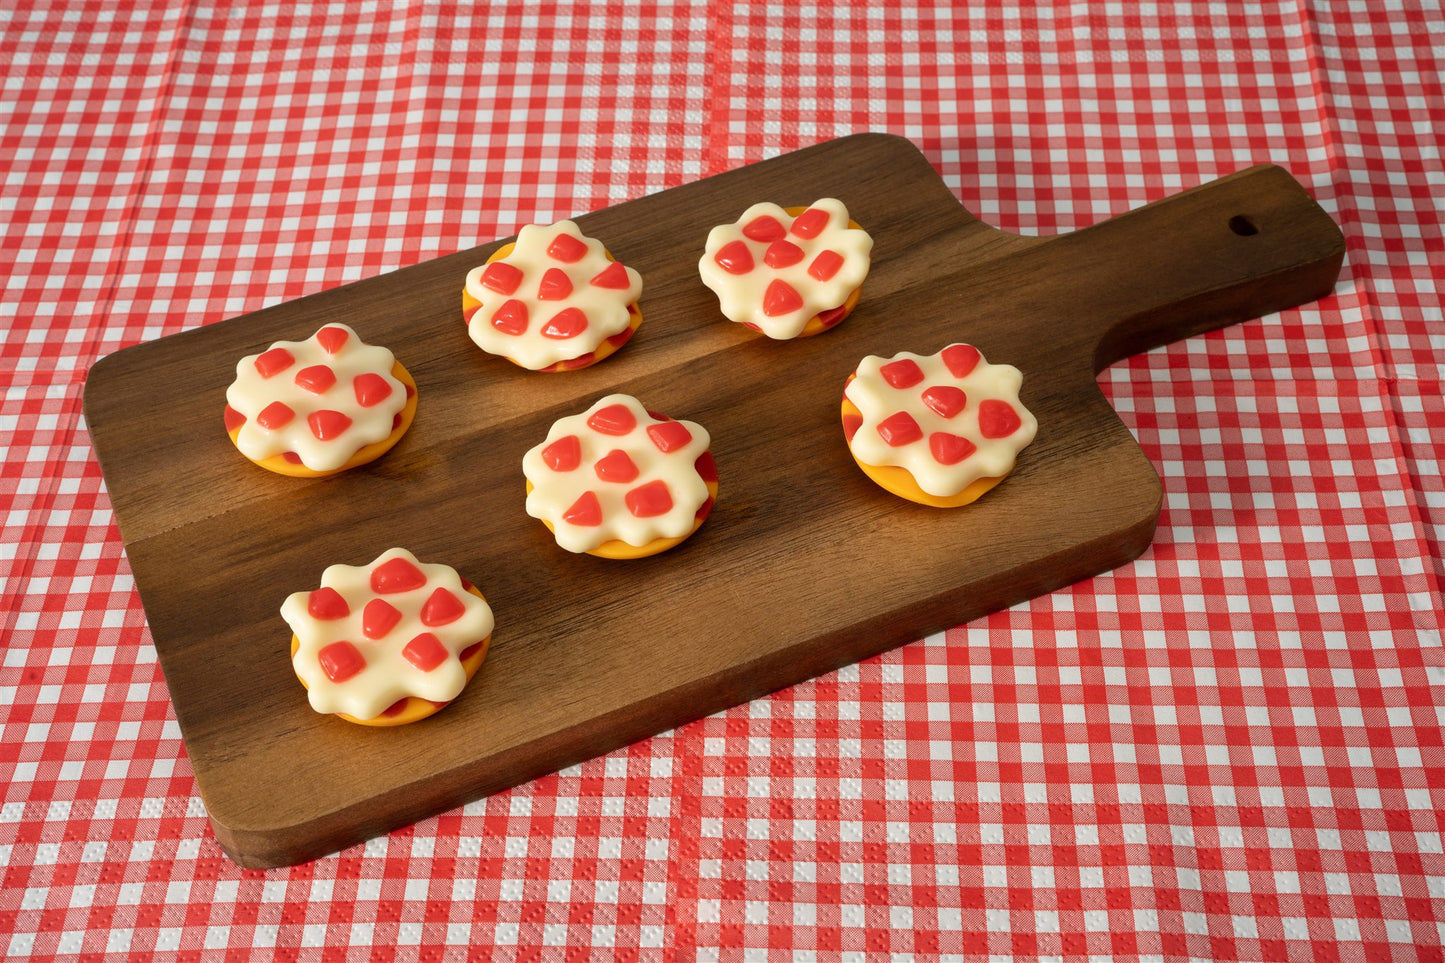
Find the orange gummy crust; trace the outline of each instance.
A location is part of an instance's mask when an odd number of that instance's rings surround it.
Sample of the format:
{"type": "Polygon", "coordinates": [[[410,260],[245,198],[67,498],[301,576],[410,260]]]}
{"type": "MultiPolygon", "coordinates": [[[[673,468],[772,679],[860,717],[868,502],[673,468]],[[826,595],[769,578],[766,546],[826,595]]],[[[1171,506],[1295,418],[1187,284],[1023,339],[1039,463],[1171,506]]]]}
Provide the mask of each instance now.
{"type": "MultiPolygon", "coordinates": [[[[854,456],[854,460],[863,472],[881,487],[893,494],[920,504],[941,508],[961,507],[976,500],[1004,480],[1005,476],[979,478],[954,495],[946,496],[936,496],[924,491],[907,469],[896,466],[879,466],[866,463],[854,456]]],[[[862,419],[862,412],[845,396],[842,401],[841,412],[845,421],[850,415],[862,419]]]]}
{"type": "MultiPolygon", "coordinates": [[[[339,718],[359,725],[379,727],[388,727],[408,724],[430,716],[447,706],[450,702],[435,702],[413,696],[406,696],[372,719],[360,719],[345,713],[334,713],[339,718]]],[[[471,646],[462,653],[461,660],[468,683],[473,678],[486,657],[492,637],[491,633],[481,641],[471,646]]],[[[467,591],[485,601],[485,597],[476,587],[464,582],[467,591]]],[[[294,657],[299,648],[299,638],[293,634],[291,640],[291,656],[294,657]]],[[[301,679],[303,687],[307,688],[305,681],[301,679]]]]}
{"type": "MultiPolygon", "coordinates": [[[[628,328],[605,339],[592,351],[571,359],[566,359],[536,370],[543,373],[551,373],[585,368],[604,360],[625,344],[636,331],[642,322],[642,315],[636,301],[626,306],[630,316],[628,328]]],[[[468,293],[464,287],[462,291],[463,322],[469,325],[473,314],[481,303],[468,293]]],[[[492,253],[484,263],[491,263],[506,257],[515,247],[515,242],[505,244],[492,253]]],[[[615,260],[612,254],[604,248],[604,253],[610,262],[615,260]]],[[[521,367],[514,359],[507,356],[507,360],[521,367]]]]}
{"type": "MultiPolygon", "coordinates": [[[[400,419],[386,438],[358,449],[347,462],[335,469],[327,471],[315,471],[298,462],[289,461],[282,453],[259,460],[247,458],[255,465],[276,473],[293,477],[312,478],[327,477],[374,461],[392,448],[406,432],[414,419],[417,406],[417,391],[414,379],[400,362],[395,361],[391,371],[392,376],[403,383],[407,389],[407,401],[399,414],[400,419]]],[[[234,428],[228,430],[228,435],[234,444],[241,428],[239,424],[234,428]]]]}

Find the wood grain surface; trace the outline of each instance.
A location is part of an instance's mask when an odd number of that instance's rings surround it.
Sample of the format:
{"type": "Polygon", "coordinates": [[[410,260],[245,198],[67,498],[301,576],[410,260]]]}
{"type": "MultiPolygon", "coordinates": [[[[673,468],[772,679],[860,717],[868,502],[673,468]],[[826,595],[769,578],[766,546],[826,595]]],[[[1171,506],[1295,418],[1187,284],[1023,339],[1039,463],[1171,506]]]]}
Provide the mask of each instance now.
{"type": "Polygon", "coordinates": [[[459,299],[465,273],[508,239],[117,352],[94,365],[85,390],[85,414],[202,797],[221,845],[242,866],[275,866],[312,858],[1125,563],[1148,547],[1162,500],[1159,477],[1097,388],[1096,372],[1123,355],[1322,297],[1332,290],[1345,248],[1338,228],[1283,169],[1252,168],[1068,235],[1030,239],[995,231],[964,210],[916,147],[898,137],[866,134],[843,138],[578,218],[580,226],[644,276],[642,329],[615,357],[582,372],[537,375],[482,353],[466,338],[459,299]],[[491,655],[462,697],[432,719],[395,729],[362,728],[312,712],[288,662],[289,630],[277,611],[289,592],[314,588],[327,564],[365,564],[393,545],[454,567],[486,592],[498,619],[491,655]],[[615,390],[709,429],[721,478],[718,506],[700,531],[677,549],[649,559],[620,562],[567,554],[525,510],[521,457],[560,418],[615,390]],[[838,410],[844,380],[865,354],[930,353],[959,340],[1024,371],[1023,402],[1039,417],[1040,431],[1007,482],[964,510],[933,510],[886,494],[855,467],[844,444],[838,410]],[[367,341],[390,346],[418,381],[419,412],[407,437],[380,461],[326,480],[286,479],[247,464],[222,427],[223,400],[237,361],[277,340],[305,338],[330,320],[348,323],[367,341]],[[723,320],[695,268],[707,231],[760,199],[799,206],[834,195],[875,238],[873,267],[857,312],[830,333],[794,342],[773,342],[723,320]]]}

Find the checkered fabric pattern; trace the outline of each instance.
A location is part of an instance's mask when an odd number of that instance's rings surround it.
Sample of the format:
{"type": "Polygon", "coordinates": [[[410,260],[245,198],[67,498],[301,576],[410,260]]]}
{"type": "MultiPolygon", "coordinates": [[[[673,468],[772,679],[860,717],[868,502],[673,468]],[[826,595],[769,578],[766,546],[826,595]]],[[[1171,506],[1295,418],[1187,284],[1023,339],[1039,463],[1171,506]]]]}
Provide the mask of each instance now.
{"type": "Polygon", "coordinates": [[[89,1],[0,4],[0,447],[0,774],[0,952],[7,960],[197,958],[495,958],[1445,960],[1445,771],[1441,580],[1445,577],[1445,362],[1441,6],[1433,0],[1261,2],[1020,2],[941,6],[732,2],[221,4],[89,1]],[[1154,545],[1134,564],[300,867],[244,872],[225,859],[206,823],[80,409],[88,366],[115,350],[689,181],[830,137],[869,129],[900,133],[919,145],[968,209],[1019,234],[1069,231],[1256,162],[1279,162],[1307,187],[1346,232],[1347,264],[1332,297],[1119,362],[1099,382],[1163,477],[1166,501],[1154,545]]]}

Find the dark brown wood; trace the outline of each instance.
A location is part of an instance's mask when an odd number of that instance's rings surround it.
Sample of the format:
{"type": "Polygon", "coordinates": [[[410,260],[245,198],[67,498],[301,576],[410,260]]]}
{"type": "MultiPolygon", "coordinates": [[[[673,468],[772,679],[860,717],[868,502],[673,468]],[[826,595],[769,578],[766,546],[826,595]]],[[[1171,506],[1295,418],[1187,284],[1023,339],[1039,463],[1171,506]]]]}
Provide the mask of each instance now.
{"type": "Polygon", "coordinates": [[[1329,294],[1345,249],[1337,227],[1285,171],[1267,166],[1243,171],[1067,236],[1028,239],[995,231],[962,209],[924,157],[905,139],[869,134],[841,139],[588,215],[578,221],[645,277],[643,328],[617,356],[583,372],[539,376],[482,354],[467,340],[459,313],[463,275],[502,241],[118,352],[94,365],[85,390],[85,412],[203,800],[222,846],[242,866],[270,866],[303,861],[1117,566],[1149,545],[1162,499],[1158,476],[1096,387],[1097,370],[1130,353],[1329,294]],[[288,593],[314,586],[329,563],[363,564],[395,544],[453,566],[482,587],[498,616],[492,655],[459,701],[432,719],[397,729],[365,729],[313,713],[288,664],[289,631],[277,610],[288,593]],[[520,458],[557,419],[616,389],[710,429],[721,476],[720,502],[702,530],[675,551],[626,563],[567,554],[525,513],[520,458]],[[963,340],[1025,372],[1024,399],[1042,425],[1011,479],[971,507],[941,512],[885,494],[855,468],[843,442],[838,407],[844,379],[863,355],[932,350],[963,340]],[[290,480],[247,465],[228,443],[220,414],[237,359],[336,319],[394,350],[419,383],[420,409],[409,435],[381,461],[328,480],[290,480]],[[695,267],[706,232],[757,199],[796,205],[836,195],[875,237],[875,260],[859,309],[837,329],[817,338],[777,344],[722,320],[695,267]]]}

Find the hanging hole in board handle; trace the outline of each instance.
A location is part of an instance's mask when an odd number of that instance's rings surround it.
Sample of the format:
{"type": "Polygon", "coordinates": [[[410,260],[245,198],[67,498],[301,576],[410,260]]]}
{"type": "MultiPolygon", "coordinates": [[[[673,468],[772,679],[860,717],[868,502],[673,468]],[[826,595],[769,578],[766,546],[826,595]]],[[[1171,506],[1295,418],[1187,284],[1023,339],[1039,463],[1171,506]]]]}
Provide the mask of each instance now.
{"type": "Polygon", "coordinates": [[[1258,234],[1259,230],[1255,223],[1247,216],[1242,214],[1231,217],[1228,223],[1230,230],[1237,235],[1242,236],[1252,236],[1258,234]]]}

